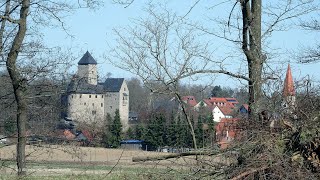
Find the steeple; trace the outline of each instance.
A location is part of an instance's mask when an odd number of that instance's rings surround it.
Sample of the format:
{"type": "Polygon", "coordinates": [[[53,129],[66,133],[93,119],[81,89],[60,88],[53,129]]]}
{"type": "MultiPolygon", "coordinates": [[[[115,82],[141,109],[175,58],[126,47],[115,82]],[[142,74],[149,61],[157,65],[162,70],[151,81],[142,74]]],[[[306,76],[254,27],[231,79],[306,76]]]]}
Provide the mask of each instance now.
{"type": "Polygon", "coordinates": [[[288,64],[288,66],[286,76],[284,83],[283,92],[283,101],[284,99],[283,106],[288,110],[286,111],[291,113],[295,108],[295,101],[296,103],[295,95],[295,91],[293,79],[291,71],[290,64],[288,64]]]}
{"type": "Polygon", "coordinates": [[[288,66],[286,76],[284,83],[283,94],[285,97],[290,96],[295,96],[295,91],[294,84],[291,71],[290,64],[288,64],[288,66]]]}

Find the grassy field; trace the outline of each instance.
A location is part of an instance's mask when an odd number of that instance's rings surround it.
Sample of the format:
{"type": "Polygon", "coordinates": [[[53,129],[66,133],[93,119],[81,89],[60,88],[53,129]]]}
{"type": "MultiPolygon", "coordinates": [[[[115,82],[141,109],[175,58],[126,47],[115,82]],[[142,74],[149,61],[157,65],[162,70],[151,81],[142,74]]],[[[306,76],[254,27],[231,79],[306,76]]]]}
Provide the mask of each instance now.
{"type": "MultiPolygon", "coordinates": [[[[117,149],[113,149],[86,147],[49,145],[37,146],[28,146],[26,147],[28,175],[25,179],[185,179],[183,178],[194,179],[190,175],[190,170],[196,162],[194,157],[190,157],[152,162],[146,162],[136,163],[132,162],[132,157],[139,156],[156,156],[169,153],[138,151],[134,151],[117,149]]],[[[16,155],[15,152],[15,146],[8,146],[0,148],[0,179],[15,179],[16,168],[14,160],[16,155]]]]}

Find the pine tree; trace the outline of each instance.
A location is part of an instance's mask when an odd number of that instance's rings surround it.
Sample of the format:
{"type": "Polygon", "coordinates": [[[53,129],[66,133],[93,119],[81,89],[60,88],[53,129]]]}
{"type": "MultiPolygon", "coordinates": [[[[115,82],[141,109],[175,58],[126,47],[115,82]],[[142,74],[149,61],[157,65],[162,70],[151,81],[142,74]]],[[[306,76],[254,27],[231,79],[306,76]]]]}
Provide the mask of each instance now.
{"type": "Polygon", "coordinates": [[[152,116],[150,121],[147,127],[147,130],[145,138],[150,148],[155,149],[160,146],[162,146],[164,145],[165,133],[165,117],[161,114],[156,114],[152,116]]]}
{"type": "Polygon", "coordinates": [[[111,143],[113,147],[118,147],[120,144],[121,138],[122,132],[121,134],[122,127],[119,111],[119,110],[118,108],[115,112],[115,115],[113,119],[113,123],[111,125],[111,129],[110,131],[112,135],[112,141],[111,143]]]}
{"type": "Polygon", "coordinates": [[[136,136],[133,129],[130,127],[129,127],[126,133],[126,138],[129,139],[136,139],[136,136]]]}
{"type": "Polygon", "coordinates": [[[167,127],[166,130],[167,130],[166,133],[165,144],[172,147],[172,146],[176,146],[177,144],[177,135],[179,132],[177,130],[177,124],[175,123],[174,116],[173,112],[172,111],[170,118],[170,119],[166,126],[167,127]]]}
{"type": "Polygon", "coordinates": [[[112,128],[111,125],[113,122],[113,120],[110,114],[108,113],[106,117],[105,126],[104,131],[102,137],[102,143],[104,146],[105,147],[111,147],[112,145],[112,139],[113,139],[111,131],[112,128]]]}
{"type": "Polygon", "coordinates": [[[197,127],[196,127],[195,131],[197,143],[199,146],[200,148],[202,144],[203,147],[204,141],[203,143],[204,139],[204,134],[203,125],[204,119],[203,121],[203,116],[200,114],[198,117],[197,127]]]}
{"type": "Polygon", "coordinates": [[[145,136],[146,131],[145,127],[139,124],[138,124],[135,129],[135,139],[142,140],[146,140],[145,138],[146,134],[145,136]]]}
{"type": "Polygon", "coordinates": [[[177,146],[181,148],[192,147],[192,137],[191,135],[189,126],[186,122],[186,121],[181,119],[181,117],[179,117],[177,123],[177,128],[176,128],[178,133],[177,134],[177,146]]]}

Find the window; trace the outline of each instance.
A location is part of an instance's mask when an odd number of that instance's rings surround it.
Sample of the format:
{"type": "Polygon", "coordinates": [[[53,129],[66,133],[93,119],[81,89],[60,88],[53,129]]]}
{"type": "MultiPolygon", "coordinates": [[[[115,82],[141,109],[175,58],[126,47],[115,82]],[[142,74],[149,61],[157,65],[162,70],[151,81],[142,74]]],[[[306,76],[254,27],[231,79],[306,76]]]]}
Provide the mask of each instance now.
{"type": "Polygon", "coordinates": [[[80,93],[80,98],[82,98],[82,95],[80,93]]]}
{"type": "Polygon", "coordinates": [[[103,107],[103,103],[101,103],[101,107],[103,107]]]}
{"type": "Polygon", "coordinates": [[[124,91],[126,91],[126,88],[124,88],[124,91]]]}
{"type": "Polygon", "coordinates": [[[97,95],[95,95],[95,98],[97,98],[97,95]]]}
{"type": "Polygon", "coordinates": [[[110,109],[112,109],[112,106],[110,106],[110,109]]]}
{"type": "Polygon", "coordinates": [[[73,95],[70,97],[73,98],[73,95]]]}
{"type": "Polygon", "coordinates": [[[86,103],[83,104],[86,105],[86,103]]]}
{"type": "Polygon", "coordinates": [[[94,103],[92,103],[92,106],[94,106],[94,103]]]}
{"type": "Polygon", "coordinates": [[[102,97],[103,99],[103,94],[102,97]]]}
{"type": "Polygon", "coordinates": [[[91,98],[91,95],[89,95],[89,98],[91,98]]]}
{"type": "Polygon", "coordinates": [[[96,111],[92,111],[92,115],[95,115],[96,113],[96,111]]]}
{"type": "Polygon", "coordinates": [[[92,71],[92,74],[94,74],[94,71],[92,71]]]}

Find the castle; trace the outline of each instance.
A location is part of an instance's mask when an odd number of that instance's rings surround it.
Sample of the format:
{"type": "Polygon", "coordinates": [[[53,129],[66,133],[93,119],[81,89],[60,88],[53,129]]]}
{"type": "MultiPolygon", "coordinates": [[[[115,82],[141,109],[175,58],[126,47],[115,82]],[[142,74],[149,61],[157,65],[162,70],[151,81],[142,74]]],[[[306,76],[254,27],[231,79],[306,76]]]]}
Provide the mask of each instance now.
{"type": "Polygon", "coordinates": [[[88,51],[83,55],[83,56],[78,63],[78,70],[76,75],[74,75],[69,85],[68,86],[66,95],[65,95],[67,110],[66,116],[70,119],[78,123],[91,123],[100,124],[106,120],[107,114],[109,114],[113,117],[117,109],[119,110],[123,131],[127,130],[129,126],[128,124],[129,108],[129,91],[126,82],[123,78],[108,78],[102,83],[98,83],[97,63],[88,51]]]}

